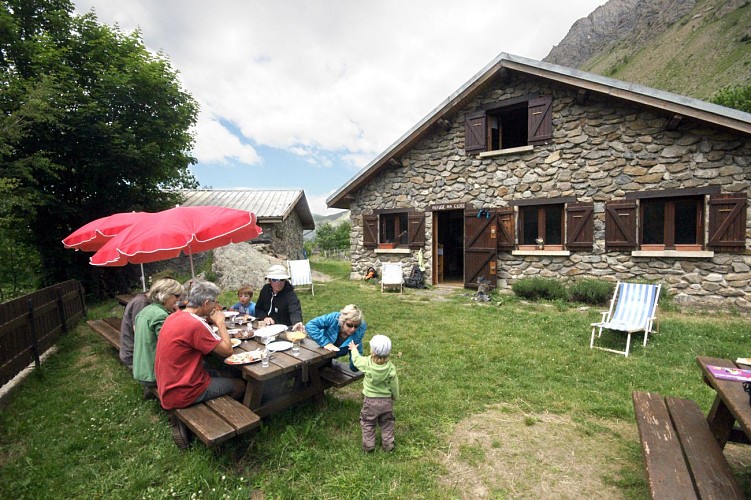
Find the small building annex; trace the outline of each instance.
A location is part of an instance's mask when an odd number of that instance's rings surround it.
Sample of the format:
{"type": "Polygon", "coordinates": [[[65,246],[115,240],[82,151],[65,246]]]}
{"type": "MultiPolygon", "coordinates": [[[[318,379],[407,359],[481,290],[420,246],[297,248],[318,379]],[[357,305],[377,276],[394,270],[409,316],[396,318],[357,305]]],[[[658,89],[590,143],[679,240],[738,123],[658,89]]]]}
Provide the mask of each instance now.
{"type": "Polygon", "coordinates": [[[258,225],[263,229],[263,234],[253,241],[260,243],[267,243],[273,253],[291,258],[302,258],[303,244],[303,230],[315,230],[315,223],[303,190],[259,189],[198,189],[198,190],[180,190],[184,198],[182,206],[204,206],[211,205],[250,211],[256,215],[258,225]]]}
{"type": "Polygon", "coordinates": [[[751,310],[748,191],[751,180],[751,114],[686,97],[565,67],[502,53],[327,199],[328,207],[350,209],[353,228],[351,236],[352,277],[360,277],[371,265],[400,260],[408,269],[417,262],[419,249],[423,251],[430,282],[475,287],[480,276],[505,289],[522,277],[660,281],[679,304],[751,310]]]}

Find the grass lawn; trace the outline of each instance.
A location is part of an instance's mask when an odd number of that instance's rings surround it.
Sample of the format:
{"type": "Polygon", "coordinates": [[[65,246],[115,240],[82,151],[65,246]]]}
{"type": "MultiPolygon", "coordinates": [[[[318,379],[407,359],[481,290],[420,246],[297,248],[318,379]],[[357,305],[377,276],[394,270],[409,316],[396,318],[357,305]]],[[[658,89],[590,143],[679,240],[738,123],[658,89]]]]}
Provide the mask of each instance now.
{"type": "MultiPolygon", "coordinates": [[[[267,419],[259,431],[210,450],[198,442],[187,452],[180,452],[172,441],[166,415],[154,401],[142,402],[140,387],[128,374],[108,344],[83,323],[59,342],[59,349],[12,394],[0,412],[0,498],[168,498],[295,498],[469,498],[475,496],[450,475],[458,470],[479,471],[502,452],[514,449],[537,428],[545,444],[571,431],[559,448],[579,439],[609,443],[605,458],[600,447],[579,460],[596,464],[606,458],[609,466],[593,470],[598,479],[626,499],[648,497],[630,396],[635,389],[695,399],[706,412],[714,394],[702,381],[694,358],[699,355],[733,358],[751,355],[750,320],[732,315],[661,312],[660,331],[644,348],[638,335],[629,358],[588,348],[590,323],[600,319],[599,309],[562,304],[526,304],[509,295],[494,296],[491,303],[470,302],[465,290],[382,293],[376,284],[348,281],[348,262],[314,262],[314,268],[334,278],[316,286],[316,295],[300,292],[305,320],[353,302],[363,309],[368,326],[366,340],[379,332],[390,336],[394,346],[393,358],[400,376],[402,398],[396,405],[396,451],[365,454],[360,451],[360,383],[327,392],[327,406],[321,410],[308,403],[267,419]],[[490,422],[489,411],[500,408],[500,414],[520,420],[519,428],[505,426],[502,418],[490,427],[502,433],[485,448],[467,441],[455,448],[455,432],[469,432],[474,418],[490,422]]],[[[536,477],[528,477],[529,461],[511,459],[508,453],[499,465],[516,478],[515,482],[487,483],[482,496],[513,498],[534,496],[536,477]]],[[[113,301],[90,306],[89,319],[122,313],[113,301]]],[[[747,493],[751,495],[751,463],[733,463],[747,493]]],[[[234,300],[235,290],[223,294],[225,304],[234,300]]],[[[548,477],[565,474],[548,465],[548,477]]]]}

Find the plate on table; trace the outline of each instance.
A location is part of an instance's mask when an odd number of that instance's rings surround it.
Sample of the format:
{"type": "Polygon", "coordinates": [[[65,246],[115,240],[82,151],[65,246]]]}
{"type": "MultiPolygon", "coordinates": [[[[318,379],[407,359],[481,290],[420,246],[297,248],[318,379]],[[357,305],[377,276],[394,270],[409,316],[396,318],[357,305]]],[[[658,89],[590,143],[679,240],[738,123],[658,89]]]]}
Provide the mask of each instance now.
{"type": "Polygon", "coordinates": [[[274,352],[280,351],[284,351],[289,349],[293,346],[292,342],[286,341],[276,341],[271,343],[267,345],[268,350],[274,352]]]}
{"type": "Polygon", "coordinates": [[[240,314],[239,313],[238,311],[223,311],[224,317],[227,318],[232,318],[240,314]]]}
{"type": "Polygon", "coordinates": [[[257,362],[261,360],[261,355],[260,351],[251,351],[249,352],[245,352],[234,354],[226,358],[225,358],[224,362],[229,365],[240,365],[252,363],[257,362]]]}
{"type": "Polygon", "coordinates": [[[287,326],[279,324],[275,324],[263,327],[255,331],[255,337],[264,337],[275,336],[287,330],[287,326]]]}
{"type": "Polygon", "coordinates": [[[736,364],[740,364],[748,366],[751,366],[751,358],[737,358],[735,361],[736,364]]]}
{"type": "Polygon", "coordinates": [[[242,340],[235,338],[231,338],[232,349],[233,348],[237,347],[242,344],[242,340]]]}

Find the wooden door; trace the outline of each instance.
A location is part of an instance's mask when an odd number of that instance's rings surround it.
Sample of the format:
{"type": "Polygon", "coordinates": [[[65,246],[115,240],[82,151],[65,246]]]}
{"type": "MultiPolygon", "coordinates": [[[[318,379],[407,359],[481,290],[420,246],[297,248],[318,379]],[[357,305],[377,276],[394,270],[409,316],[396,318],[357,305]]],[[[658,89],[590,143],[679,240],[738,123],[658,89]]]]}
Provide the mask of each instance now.
{"type": "Polygon", "coordinates": [[[484,208],[465,212],[465,217],[464,229],[465,233],[464,244],[464,287],[469,288],[477,288],[477,281],[479,277],[485,278],[492,287],[496,287],[497,239],[497,214],[495,210],[484,208]]]}

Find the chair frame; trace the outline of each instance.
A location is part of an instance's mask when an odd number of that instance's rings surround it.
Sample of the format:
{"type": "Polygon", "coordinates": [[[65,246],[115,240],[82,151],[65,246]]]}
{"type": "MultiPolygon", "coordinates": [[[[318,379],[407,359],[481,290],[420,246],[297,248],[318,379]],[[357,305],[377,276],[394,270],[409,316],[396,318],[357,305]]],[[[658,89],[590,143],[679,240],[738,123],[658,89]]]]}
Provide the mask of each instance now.
{"type": "Polygon", "coordinates": [[[403,286],[404,282],[402,262],[396,262],[395,263],[389,262],[383,262],[381,270],[381,288],[382,294],[386,286],[399,286],[399,294],[403,293],[403,286]],[[387,278],[390,278],[392,273],[396,274],[397,267],[400,280],[399,282],[386,282],[387,278]],[[387,272],[387,268],[393,268],[393,271],[387,272]]]}
{"type": "Polygon", "coordinates": [[[661,288],[661,284],[654,285],[622,282],[619,281],[616,286],[613,297],[610,302],[610,307],[608,311],[603,311],[601,321],[591,324],[592,328],[590,343],[590,348],[594,348],[623,355],[628,358],[631,344],[631,334],[644,331],[643,347],[647,345],[649,333],[659,333],[659,321],[657,317],[658,303],[661,288]],[[604,329],[623,332],[627,334],[626,347],[624,351],[594,345],[596,335],[599,339],[604,329]],[[634,303],[643,305],[641,310],[635,309],[625,305],[634,303]],[[642,302],[637,302],[634,298],[643,298],[642,302]],[[656,324],[656,330],[652,329],[656,324]],[[637,317],[635,322],[633,316],[637,317]],[[643,308],[648,308],[645,312],[643,308]]]}
{"type": "Polygon", "coordinates": [[[312,273],[309,259],[303,259],[299,260],[287,260],[287,269],[290,276],[290,283],[294,286],[296,290],[300,287],[310,287],[311,294],[314,295],[314,285],[312,277],[312,273]],[[295,269],[303,264],[307,267],[307,269],[303,269],[301,274],[300,269],[295,269]],[[299,271],[296,273],[293,271],[299,271]]]}

